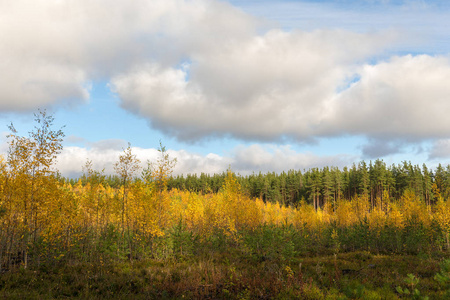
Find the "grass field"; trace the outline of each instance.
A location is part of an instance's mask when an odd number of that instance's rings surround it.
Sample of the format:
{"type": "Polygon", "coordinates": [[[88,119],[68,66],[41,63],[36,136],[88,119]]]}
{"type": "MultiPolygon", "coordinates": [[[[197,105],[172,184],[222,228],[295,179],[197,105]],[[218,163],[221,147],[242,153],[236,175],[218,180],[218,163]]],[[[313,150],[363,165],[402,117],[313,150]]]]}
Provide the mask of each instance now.
{"type": "MultiPolygon", "coordinates": [[[[229,244],[215,248],[210,244],[206,243],[194,249],[195,255],[172,257],[164,259],[140,259],[104,262],[100,261],[84,262],[69,261],[63,259],[53,264],[43,264],[37,268],[24,269],[19,267],[0,276],[0,297],[4,299],[58,299],[71,298],[94,299],[278,299],[423,299],[427,296],[431,299],[446,299],[449,295],[449,282],[440,282],[436,278],[436,274],[441,272],[440,264],[446,259],[446,255],[381,255],[363,251],[311,257],[294,256],[285,260],[282,255],[275,257],[261,257],[247,253],[229,244]],[[418,290],[417,294],[399,294],[398,287],[411,291],[418,290]],[[417,280],[408,280],[408,274],[412,274],[417,280]]],[[[444,273],[448,280],[449,273],[444,273]]]]}

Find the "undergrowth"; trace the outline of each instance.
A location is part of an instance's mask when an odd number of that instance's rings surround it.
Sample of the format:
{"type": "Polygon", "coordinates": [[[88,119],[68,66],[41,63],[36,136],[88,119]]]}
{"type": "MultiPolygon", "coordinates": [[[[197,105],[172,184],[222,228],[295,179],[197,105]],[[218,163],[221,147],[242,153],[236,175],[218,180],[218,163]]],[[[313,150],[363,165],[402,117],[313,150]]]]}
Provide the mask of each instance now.
{"type": "Polygon", "coordinates": [[[203,240],[186,232],[181,225],[154,243],[147,254],[135,257],[117,256],[116,252],[103,256],[95,255],[84,257],[65,256],[58,260],[30,266],[26,269],[20,264],[0,275],[0,299],[56,299],[69,298],[92,299],[319,299],[444,299],[450,295],[450,261],[444,252],[421,253],[412,255],[384,254],[367,251],[337,251],[336,245],[319,255],[313,255],[300,246],[301,236],[289,227],[267,227],[241,233],[239,241],[233,237],[221,236],[203,240]]]}

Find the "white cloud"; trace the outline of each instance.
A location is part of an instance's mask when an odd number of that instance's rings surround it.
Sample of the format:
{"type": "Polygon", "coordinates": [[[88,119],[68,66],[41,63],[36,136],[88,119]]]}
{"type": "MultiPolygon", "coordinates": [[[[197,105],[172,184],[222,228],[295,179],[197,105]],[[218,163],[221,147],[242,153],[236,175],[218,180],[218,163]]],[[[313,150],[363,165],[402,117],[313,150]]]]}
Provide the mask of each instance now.
{"type": "Polygon", "coordinates": [[[99,150],[119,150],[119,151],[124,149],[127,148],[127,142],[123,140],[119,139],[108,139],[106,140],[102,140],[91,143],[87,143],[87,145],[94,149],[99,150]]]}
{"type": "MultiPolygon", "coordinates": [[[[60,171],[63,176],[72,177],[79,177],[82,173],[82,166],[84,166],[87,160],[91,160],[93,164],[93,168],[97,170],[104,170],[105,174],[115,174],[114,165],[118,160],[119,156],[123,154],[123,150],[113,146],[112,148],[98,147],[87,148],[79,147],[66,147],[58,157],[55,167],[60,171]]],[[[168,150],[168,153],[171,159],[176,158],[177,162],[174,172],[176,174],[199,173],[203,172],[208,173],[219,173],[226,170],[231,160],[212,153],[204,156],[197,154],[187,152],[183,150],[176,151],[168,150]]],[[[137,147],[132,147],[132,152],[140,161],[141,170],[147,166],[147,161],[156,162],[160,154],[156,148],[145,149],[137,147]]],[[[104,146],[108,144],[108,141],[102,141],[100,144],[104,146]]],[[[115,140],[109,144],[116,144],[115,140]]],[[[138,172],[137,176],[141,175],[138,172]]]]}
{"type": "Polygon", "coordinates": [[[210,48],[223,38],[230,40],[238,40],[256,30],[256,20],[225,3],[216,1],[198,0],[187,1],[181,0],[126,1],[120,0],[62,0],[38,0],[30,2],[23,0],[0,1],[0,72],[3,76],[0,85],[0,111],[22,111],[64,102],[71,104],[87,100],[89,96],[89,81],[108,78],[133,66],[150,61],[157,61],[166,66],[177,64],[180,60],[210,48]]]}
{"type": "Polygon", "coordinates": [[[89,159],[93,164],[93,168],[100,171],[104,170],[105,174],[114,174],[113,164],[117,161],[120,153],[121,152],[113,149],[106,150],[102,148],[102,150],[94,148],[90,149],[79,147],[65,147],[63,151],[58,156],[55,168],[60,171],[63,176],[70,177],[79,177],[83,172],[83,167],[89,159]]]}
{"type": "Polygon", "coordinates": [[[382,139],[375,139],[371,138],[366,144],[362,146],[362,154],[363,158],[374,159],[394,154],[401,153],[404,151],[405,146],[407,146],[405,142],[400,140],[396,140],[382,139]]]}
{"type": "MultiPolygon", "coordinates": [[[[294,151],[288,146],[281,147],[273,145],[264,146],[258,145],[252,145],[247,147],[241,146],[236,148],[227,156],[222,156],[212,153],[205,155],[190,153],[184,150],[168,150],[169,157],[178,159],[174,172],[175,175],[180,174],[207,173],[211,174],[224,172],[230,167],[235,172],[244,175],[254,172],[276,172],[287,171],[291,169],[301,170],[315,167],[332,166],[342,167],[350,165],[357,157],[345,155],[321,156],[310,153],[299,153],[294,151]]],[[[76,177],[82,175],[82,167],[88,159],[92,161],[94,168],[98,170],[104,170],[106,174],[114,174],[114,170],[113,166],[123,152],[116,149],[107,149],[72,147],[66,147],[58,157],[57,163],[55,167],[61,172],[63,176],[76,177]]],[[[145,149],[137,147],[132,147],[132,151],[141,162],[141,167],[145,167],[147,161],[156,162],[157,158],[160,153],[155,149],[145,149]]]]}
{"type": "Polygon", "coordinates": [[[450,139],[441,139],[434,142],[429,153],[429,159],[435,159],[450,158],[450,139]]]}
{"type": "MultiPolygon", "coordinates": [[[[450,120],[445,116],[450,107],[449,97],[450,65],[448,57],[427,55],[394,57],[390,60],[373,65],[365,65],[359,68],[353,67],[347,69],[333,59],[327,62],[320,57],[331,57],[311,46],[309,58],[316,62],[308,66],[308,62],[302,65],[304,55],[296,56],[295,46],[286,46],[286,53],[265,55],[265,51],[276,51],[275,45],[283,44],[279,41],[269,46],[265,45],[245,55],[245,46],[240,56],[230,54],[228,59],[216,59],[227,63],[215,63],[213,59],[196,64],[189,74],[187,70],[163,69],[154,65],[115,79],[113,85],[122,100],[122,106],[149,119],[154,126],[183,140],[219,135],[231,135],[238,138],[258,140],[277,140],[285,136],[301,141],[317,137],[338,136],[344,134],[364,136],[388,146],[385,150],[391,154],[401,143],[449,136],[450,120]],[[350,70],[354,70],[360,79],[338,93],[338,88],[346,76],[351,79],[350,70]],[[265,66],[256,67],[258,61],[263,61],[265,66]],[[238,62],[233,62],[233,57],[239,57],[238,62]],[[224,82],[223,87],[219,87],[219,82],[224,82]],[[202,68],[210,69],[201,73],[202,68]],[[265,58],[258,59],[259,54],[265,58]]],[[[366,151],[369,156],[374,153],[373,145],[367,145],[366,151]]],[[[285,33],[280,33],[282,40],[291,38],[285,33]]]]}
{"type": "Polygon", "coordinates": [[[450,62],[448,58],[439,56],[435,57],[425,55],[415,56],[408,55],[400,57],[393,57],[391,60],[374,65],[365,65],[360,72],[361,79],[339,95],[333,102],[333,110],[335,114],[329,125],[335,126],[335,134],[343,132],[356,135],[363,135],[386,139],[421,140],[432,138],[448,137],[450,130],[450,120],[447,116],[450,106],[449,98],[450,92],[450,62]]]}
{"type": "MultiPolygon", "coordinates": [[[[162,68],[152,65],[115,79],[112,83],[122,100],[122,106],[146,118],[156,127],[183,140],[191,140],[209,136],[231,135],[238,138],[265,141],[275,141],[285,137],[300,141],[307,141],[319,137],[350,135],[368,137],[368,143],[362,147],[364,157],[373,158],[401,152],[409,143],[449,137],[450,122],[446,115],[450,108],[448,97],[450,93],[450,63],[448,57],[423,55],[414,56],[410,55],[396,57],[371,65],[367,64],[360,67],[321,61],[318,57],[327,56],[316,50],[317,62],[310,67],[306,64],[301,68],[301,58],[294,55],[290,45],[286,54],[268,55],[263,59],[255,59],[253,68],[252,59],[271,46],[266,45],[258,50],[245,55],[245,46],[240,56],[229,55],[230,59],[222,59],[229,64],[219,64],[220,59],[194,63],[191,69],[162,68]],[[353,76],[359,79],[341,88],[342,80],[353,76]],[[256,67],[256,61],[265,61],[265,67],[256,67]],[[220,82],[228,82],[221,87],[215,85],[220,82]],[[240,57],[238,62],[233,62],[233,57],[240,57]],[[210,69],[202,73],[203,68],[210,69]]],[[[289,39],[289,34],[278,32],[282,37],[289,39]]],[[[272,45],[281,45],[279,41],[272,45]]]]}
{"type": "Polygon", "coordinates": [[[208,136],[224,136],[231,135],[238,138],[260,140],[276,140],[283,136],[292,137],[296,139],[307,139],[319,133],[317,129],[329,117],[329,101],[333,98],[336,89],[352,75],[357,62],[378,50],[392,36],[356,34],[342,31],[317,31],[310,33],[298,31],[288,33],[278,30],[272,30],[262,36],[250,36],[247,40],[230,43],[222,43],[223,47],[206,52],[192,60],[190,67],[186,66],[180,69],[163,67],[156,64],[151,64],[116,77],[112,81],[112,86],[119,96],[123,107],[147,118],[153,126],[182,140],[190,140],[208,136]]]}
{"type": "Polygon", "coordinates": [[[320,156],[309,152],[301,153],[292,150],[290,146],[279,146],[271,145],[264,147],[257,144],[246,147],[237,147],[233,152],[233,161],[232,168],[242,174],[248,174],[254,172],[279,172],[291,170],[301,170],[320,167],[331,166],[335,166],[341,168],[351,165],[352,162],[358,160],[358,157],[350,155],[344,155],[340,154],[324,156],[320,156]]]}
{"type": "MultiPolygon", "coordinates": [[[[261,141],[295,140],[307,141],[315,138],[346,135],[366,136],[371,141],[387,142],[382,152],[391,153],[397,145],[411,141],[449,137],[450,123],[447,119],[450,71],[449,59],[445,56],[411,55],[393,57],[382,62],[366,62],[387,52],[400,38],[390,30],[377,33],[365,31],[351,32],[356,26],[348,25],[347,30],[282,31],[278,29],[266,30],[265,24],[225,2],[202,0],[139,0],[135,1],[113,0],[36,0],[31,3],[24,0],[0,1],[0,73],[4,75],[0,84],[0,111],[20,111],[61,104],[75,104],[89,99],[90,83],[96,80],[111,80],[110,86],[119,94],[122,107],[147,119],[152,126],[181,140],[195,140],[200,138],[222,136],[261,141]]],[[[417,1],[407,3],[414,14],[424,8],[427,12],[427,29],[436,12],[429,7],[416,7],[417,1]]],[[[363,148],[367,156],[379,152],[373,144],[363,148]]],[[[374,28],[385,20],[378,15],[370,15],[374,28]]],[[[222,162],[214,156],[202,160],[218,167],[222,162]]],[[[201,166],[197,157],[190,154],[191,167],[201,166]]],[[[260,165],[271,156],[260,151],[260,165]]],[[[399,24],[405,30],[409,21],[402,20],[399,24]]],[[[341,11],[339,18],[348,18],[347,11],[341,11]]],[[[99,148],[112,148],[109,144],[98,144],[99,148]]],[[[315,5],[314,15],[323,12],[315,5]]],[[[444,14],[435,14],[442,23],[444,14]]],[[[334,12],[329,6],[327,12],[334,12]]]]}

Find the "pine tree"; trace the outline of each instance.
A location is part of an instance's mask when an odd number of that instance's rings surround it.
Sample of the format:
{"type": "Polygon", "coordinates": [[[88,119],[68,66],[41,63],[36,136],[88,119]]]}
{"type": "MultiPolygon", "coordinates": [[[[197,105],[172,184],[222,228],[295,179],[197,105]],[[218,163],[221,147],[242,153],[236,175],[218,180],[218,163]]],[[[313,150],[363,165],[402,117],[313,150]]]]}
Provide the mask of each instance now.
{"type": "Polygon", "coordinates": [[[428,206],[430,206],[433,198],[432,187],[432,177],[430,172],[425,164],[424,163],[422,168],[423,170],[423,183],[424,199],[428,206]]]}
{"type": "MultiPolygon", "coordinates": [[[[368,197],[369,193],[369,186],[370,182],[368,170],[367,165],[364,161],[361,161],[358,166],[358,188],[359,194],[365,197],[368,197]]],[[[373,207],[373,202],[372,205],[373,207]]]]}

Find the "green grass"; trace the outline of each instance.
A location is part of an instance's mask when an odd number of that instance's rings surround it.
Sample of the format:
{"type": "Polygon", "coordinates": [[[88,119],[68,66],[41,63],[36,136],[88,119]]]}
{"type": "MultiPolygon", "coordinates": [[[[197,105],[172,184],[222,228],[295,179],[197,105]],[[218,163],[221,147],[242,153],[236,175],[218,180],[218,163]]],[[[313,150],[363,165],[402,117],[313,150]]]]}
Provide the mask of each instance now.
{"type": "Polygon", "coordinates": [[[375,255],[368,252],[352,252],[335,255],[311,257],[292,257],[288,260],[272,259],[256,262],[246,254],[232,248],[227,250],[205,253],[185,259],[174,259],[160,260],[146,259],[131,261],[111,261],[103,265],[70,261],[49,265],[43,265],[35,269],[18,268],[0,275],[0,298],[9,299],[64,299],[69,298],[92,299],[273,299],[414,299],[397,293],[396,287],[408,287],[405,278],[411,273],[420,280],[416,287],[422,296],[427,296],[431,299],[442,299],[447,291],[434,277],[440,270],[440,264],[445,258],[444,254],[428,257],[413,255],[375,255]]]}
{"type": "Polygon", "coordinates": [[[162,237],[143,242],[146,246],[133,251],[133,255],[128,255],[127,243],[114,236],[108,246],[83,240],[80,246],[62,256],[54,254],[61,252],[56,244],[57,252],[41,249],[42,245],[37,244],[32,253],[28,268],[24,269],[22,265],[16,265],[0,275],[0,299],[228,299],[427,299],[450,299],[450,254],[432,244],[418,241],[414,244],[417,250],[409,252],[390,251],[382,239],[374,240],[379,246],[371,248],[366,245],[359,247],[357,237],[349,240],[343,231],[335,235],[332,230],[311,238],[289,226],[282,227],[264,226],[256,230],[240,232],[237,239],[218,232],[206,240],[187,232],[180,225],[162,237]]]}

